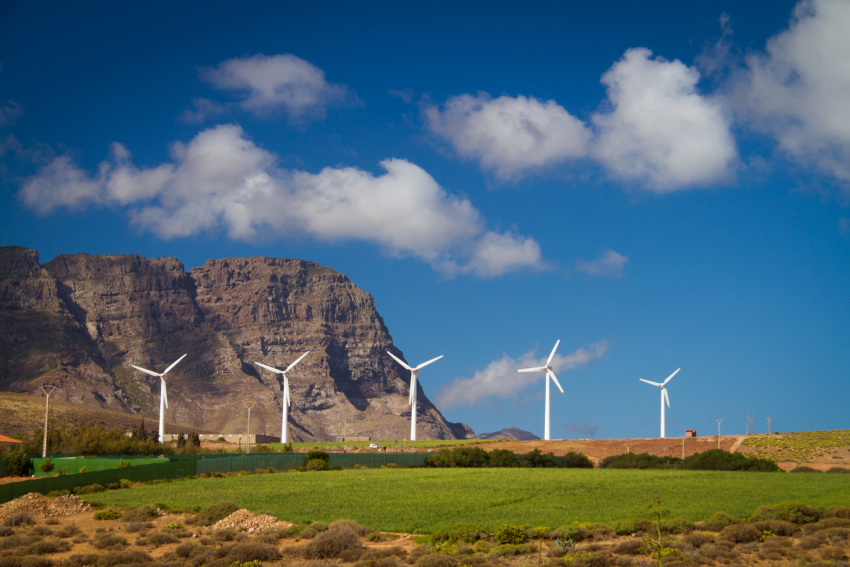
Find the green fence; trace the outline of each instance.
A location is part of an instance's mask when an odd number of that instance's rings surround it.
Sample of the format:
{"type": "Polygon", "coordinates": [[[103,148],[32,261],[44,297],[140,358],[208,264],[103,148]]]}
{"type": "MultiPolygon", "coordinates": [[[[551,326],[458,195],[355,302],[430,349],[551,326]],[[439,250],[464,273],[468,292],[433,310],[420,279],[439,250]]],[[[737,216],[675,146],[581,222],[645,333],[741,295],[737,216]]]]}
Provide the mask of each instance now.
{"type": "Polygon", "coordinates": [[[420,467],[425,466],[425,460],[430,454],[418,452],[416,453],[330,453],[329,467],[334,468],[350,468],[356,465],[365,466],[371,468],[378,468],[384,465],[391,464],[395,464],[399,467],[420,467]]]}
{"type": "Polygon", "coordinates": [[[306,458],[304,454],[294,453],[286,453],[284,454],[212,455],[202,456],[194,461],[196,474],[226,473],[230,472],[264,470],[274,469],[278,471],[289,470],[306,465],[306,458]]]}
{"type": "Polygon", "coordinates": [[[172,480],[195,474],[195,461],[171,461],[169,462],[152,464],[74,474],[28,480],[0,485],[0,502],[6,502],[32,492],[43,494],[47,494],[52,491],[71,490],[80,487],[96,484],[106,486],[124,479],[136,482],[146,482],[154,480],[172,480]]]}
{"type": "Polygon", "coordinates": [[[0,459],[0,478],[8,476],[8,470],[6,461],[2,459],[0,459]]]}
{"type": "Polygon", "coordinates": [[[40,467],[46,459],[39,457],[31,458],[33,473],[36,477],[51,476],[61,473],[65,475],[78,474],[82,472],[90,472],[116,469],[121,462],[128,463],[132,466],[137,466],[169,462],[170,459],[157,457],[152,458],[135,456],[120,458],[107,458],[101,457],[93,458],[69,457],[50,457],[55,468],[49,473],[43,472],[40,467]]]}

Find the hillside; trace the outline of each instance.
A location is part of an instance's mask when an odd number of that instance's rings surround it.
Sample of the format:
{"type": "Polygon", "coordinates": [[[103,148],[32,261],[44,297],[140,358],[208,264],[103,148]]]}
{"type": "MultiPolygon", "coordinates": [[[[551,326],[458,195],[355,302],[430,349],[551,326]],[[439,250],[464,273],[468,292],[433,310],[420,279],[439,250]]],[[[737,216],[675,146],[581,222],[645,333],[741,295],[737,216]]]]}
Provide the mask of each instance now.
{"type": "Polygon", "coordinates": [[[478,436],[479,439],[490,440],[510,440],[527,441],[540,440],[540,438],[532,433],[518,428],[507,428],[496,432],[480,434],[478,436]]]}
{"type": "MultiPolygon", "coordinates": [[[[129,431],[138,426],[143,418],[123,412],[68,402],[55,401],[51,395],[50,406],[50,419],[51,427],[61,427],[66,428],[81,423],[90,423],[101,424],[108,428],[116,427],[129,431]]],[[[44,397],[38,397],[22,394],[3,392],[0,396],[0,412],[5,417],[0,423],[0,434],[10,436],[20,432],[28,434],[43,427],[45,402],[44,397]]],[[[166,433],[215,433],[215,432],[167,422],[166,433]]],[[[145,425],[148,432],[156,431],[157,422],[146,418],[145,425]]]]}
{"type": "MultiPolygon", "coordinates": [[[[208,429],[218,432],[245,431],[247,424],[244,402],[257,402],[252,414],[252,432],[280,436],[281,382],[278,376],[256,368],[254,361],[277,367],[287,365],[307,350],[311,352],[289,376],[291,392],[290,435],[294,441],[330,440],[346,435],[388,439],[409,437],[409,373],[387,355],[388,350],[402,358],[370,295],[333,269],[302,260],[257,257],[211,260],[189,271],[175,258],[148,259],[137,255],[60,255],[41,265],[36,250],[10,246],[0,247],[0,390],[35,395],[44,383],[59,387],[51,398],[157,419],[159,402],[159,379],[133,370],[130,364],[161,371],[185,353],[187,357],[169,375],[167,420],[194,429],[208,429]]],[[[475,435],[466,425],[448,423],[420,389],[418,393],[419,438],[441,439],[469,438],[475,435]]]]}

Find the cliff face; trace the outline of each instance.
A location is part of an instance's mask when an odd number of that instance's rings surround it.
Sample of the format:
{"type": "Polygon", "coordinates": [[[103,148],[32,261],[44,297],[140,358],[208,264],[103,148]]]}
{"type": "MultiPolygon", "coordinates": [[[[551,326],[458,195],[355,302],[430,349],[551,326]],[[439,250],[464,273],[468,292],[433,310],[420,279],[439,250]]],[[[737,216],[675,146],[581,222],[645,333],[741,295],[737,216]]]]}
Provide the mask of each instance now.
{"type": "MultiPolygon", "coordinates": [[[[295,440],[337,439],[342,436],[369,436],[382,439],[409,438],[409,374],[386,354],[387,349],[402,357],[376,309],[373,298],[341,273],[308,261],[267,258],[241,258],[213,260],[186,273],[181,262],[171,258],[149,259],[138,256],[91,256],[83,254],[60,256],[40,266],[37,252],[19,247],[0,247],[0,389],[34,394],[46,382],[60,387],[50,398],[123,410],[153,419],[157,418],[159,380],[131,369],[129,363],[159,371],[184,354],[189,354],[169,375],[167,420],[225,433],[247,430],[246,402],[257,402],[251,413],[251,432],[281,435],[281,380],[251,364],[255,361],[283,368],[308,349],[311,353],[289,374],[291,394],[290,435],[295,440]]],[[[419,389],[419,438],[471,438],[475,434],[465,425],[448,423],[419,389]]]]}

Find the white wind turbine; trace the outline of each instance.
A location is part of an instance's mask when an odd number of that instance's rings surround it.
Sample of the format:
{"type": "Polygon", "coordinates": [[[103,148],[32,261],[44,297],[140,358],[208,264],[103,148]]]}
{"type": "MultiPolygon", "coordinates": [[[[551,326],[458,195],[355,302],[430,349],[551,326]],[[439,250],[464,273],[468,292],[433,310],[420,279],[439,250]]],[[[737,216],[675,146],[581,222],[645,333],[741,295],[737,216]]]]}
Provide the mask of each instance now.
{"type": "Polygon", "coordinates": [[[564,392],[552,370],[551,362],[555,354],[557,348],[561,340],[560,336],[549,356],[545,366],[523,369],[519,369],[518,372],[533,372],[546,371],[546,389],[545,412],[544,440],[550,440],[550,385],[549,378],[553,381],[563,395],[564,392]]]}
{"type": "Polygon", "coordinates": [[[168,408],[166,386],[166,374],[175,367],[186,355],[185,354],[173,363],[162,373],[157,373],[131,364],[132,367],[147,374],[160,378],[161,382],[161,390],[159,416],[159,443],[164,444],[164,410],[168,408]]]}
{"type": "Polygon", "coordinates": [[[310,353],[307,351],[291,364],[284,370],[279,369],[265,365],[259,362],[254,362],[259,366],[274,373],[283,375],[283,382],[282,419],[281,442],[285,444],[289,442],[288,437],[288,409],[291,403],[289,383],[287,374],[294,366],[310,353]]]}
{"type": "Polygon", "coordinates": [[[640,381],[656,386],[661,388],[661,414],[660,437],[665,439],[665,400],[669,408],[669,395],[666,389],[666,385],[681,369],[679,368],[669,376],[667,378],[663,383],[658,383],[642,379],[640,381]]]}
{"type": "Polygon", "coordinates": [[[444,356],[442,355],[423,363],[413,369],[407,364],[388,351],[387,352],[390,356],[405,368],[411,371],[409,404],[411,407],[411,430],[410,441],[416,441],[417,407],[417,379],[420,369],[438,360],[444,356]]]}

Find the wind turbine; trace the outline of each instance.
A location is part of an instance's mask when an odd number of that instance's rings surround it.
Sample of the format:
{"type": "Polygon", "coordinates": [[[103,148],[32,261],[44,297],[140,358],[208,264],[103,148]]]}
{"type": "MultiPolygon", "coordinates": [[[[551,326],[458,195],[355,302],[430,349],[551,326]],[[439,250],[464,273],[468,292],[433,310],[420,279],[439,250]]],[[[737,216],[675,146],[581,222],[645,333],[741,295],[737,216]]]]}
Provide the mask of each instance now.
{"type": "Polygon", "coordinates": [[[661,388],[661,424],[660,428],[661,438],[665,438],[665,399],[668,407],[670,406],[669,395],[666,389],[666,385],[681,369],[679,368],[669,376],[667,378],[663,383],[658,383],[642,379],[640,381],[656,386],[661,388]]]}
{"type": "Polygon", "coordinates": [[[159,440],[160,444],[164,444],[164,410],[168,408],[166,386],[166,374],[175,367],[186,355],[185,354],[173,363],[162,373],[157,373],[131,364],[132,367],[147,374],[160,378],[161,382],[161,390],[159,416],[159,440]]]}
{"type": "Polygon", "coordinates": [[[550,440],[550,384],[549,379],[551,378],[563,395],[564,392],[552,370],[551,362],[561,339],[560,336],[549,356],[545,366],[523,369],[519,369],[518,372],[533,372],[546,371],[546,394],[545,413],[544,440],[550,440]]]}
{"type": "Polygon", "coordinates": [[[289,383],[287,374],[294,366],[310,353],[307,351],[291,364],[284,370],[279,369],[265,365],[259,362],[255,362],[258,366],[274,373],[283,375],[283,379],[284,383],[283,388],[281,443],[285,444],[289,442],[288,437],[288,409],[291,403],[289,383]]]}
{"type": "Polygon", "coordinates": [[[407,364],[387,350],[387,352],[390,356],[406,369],[411,371],[409,404],[411,407],[411,431],[410,440],[414,442],[417,438],[416,436],[417,412],[417,379],[420,369],[438,360],[444,356],[442,355],[423,363],[413,369],[407,364]]]}

